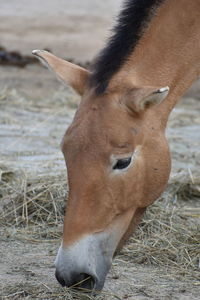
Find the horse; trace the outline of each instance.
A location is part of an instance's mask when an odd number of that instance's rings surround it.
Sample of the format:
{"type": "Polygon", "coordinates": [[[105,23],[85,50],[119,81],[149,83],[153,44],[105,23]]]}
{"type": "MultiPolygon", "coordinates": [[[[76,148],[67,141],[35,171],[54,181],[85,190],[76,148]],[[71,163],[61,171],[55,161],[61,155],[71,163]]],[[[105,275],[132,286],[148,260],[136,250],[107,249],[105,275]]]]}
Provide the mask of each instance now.
{"type": "Polygon", "coordinates": [[[61,146],[67,167],[69,190],[66,213],[64,219],[63,239],[55,261],[56,271],[56,277],[62,286],[74,286],[91,291],[99,291],[103,288],[106,276],[111,266],[113,257],[129,238],[140,221],[146,209],[150,205],[161,195],[165,188],[169,178],[171,165],[169,148],[165,135],[165,131],[169,115],[172,110],[181,97],[199,75],[200,71],[200,0],[189,1],[185,0],[126,0],[120,12],[112,34],[105,46],[96,57],[88,70],[59,58],[48,52],[41,50],[34,50],[33,54],[45,62],[48,67],[63,81],[69,85],[81,96],[81,100],[72,122],[64,135],[61,146]]]}

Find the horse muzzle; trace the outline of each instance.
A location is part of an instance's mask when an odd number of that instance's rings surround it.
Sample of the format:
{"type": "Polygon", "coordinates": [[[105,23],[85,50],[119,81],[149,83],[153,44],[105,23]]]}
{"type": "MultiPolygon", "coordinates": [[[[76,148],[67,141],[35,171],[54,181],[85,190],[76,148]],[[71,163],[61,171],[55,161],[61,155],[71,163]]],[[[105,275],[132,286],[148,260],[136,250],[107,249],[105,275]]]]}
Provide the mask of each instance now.
{"type": "Polygon", "coordinates": [[[72,245],[66,247],[62,244],[58,252],[55,263],[56,268],[56,272],[55,274],[57,279],[62,286],[70,287],[84,292],[99,291],[103,288],[106,276],[110,268],[115,247],[113,240],[107,233],[98,233],[90,235],[84,237],[72,245]]]}
{"type": "Polygon", "coordinates": [[[131,208],[124,213],[115,217],[110,225],[103,231],[91,234],[86,234],[75,242],[69,245],[62,244],[58,252],[55,263],[56,269],[56,279],[64,286],[75,288],[86,292],[99,291],[103,288],[106,276],[110,268],[114,254],[121,239],[126,232],[133,217],[136,208],[131,208]]]}

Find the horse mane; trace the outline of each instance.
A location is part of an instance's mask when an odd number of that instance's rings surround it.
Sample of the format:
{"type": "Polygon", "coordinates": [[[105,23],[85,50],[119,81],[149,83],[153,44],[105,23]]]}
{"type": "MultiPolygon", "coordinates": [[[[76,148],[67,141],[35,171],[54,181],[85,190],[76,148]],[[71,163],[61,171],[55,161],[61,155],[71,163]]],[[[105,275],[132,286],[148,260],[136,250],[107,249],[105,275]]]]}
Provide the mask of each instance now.
{"type": "Polygon", "coordinates": [[[120,69],[134,50],[146,28],[149,22],[154,14],[156,10],[165,0],[125,0],[125,2],[117,20],[117,24],[114,26],[112,35],[109,39],[106,45],[100,52],[96,59],[94,61],[91,69],[92,73],[90,78],[89,85],[94,88],[97,95],[102,94],[105,92],[110,80],[115,73],[120,69]]]}

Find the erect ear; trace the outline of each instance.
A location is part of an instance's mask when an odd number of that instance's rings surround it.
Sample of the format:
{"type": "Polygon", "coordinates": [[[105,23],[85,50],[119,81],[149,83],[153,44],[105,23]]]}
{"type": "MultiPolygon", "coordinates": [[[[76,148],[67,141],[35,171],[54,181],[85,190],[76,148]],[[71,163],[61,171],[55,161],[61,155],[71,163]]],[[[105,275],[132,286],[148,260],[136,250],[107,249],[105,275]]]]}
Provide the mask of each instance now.
{"type": "Polygon", "coordinates": [[[88,78],[90,73],[85,69],[72,63],[71,63],[59,58],[48,52],[43,50],[33,50],[32,53],[39,58],[52,70],[53,70],[60,79],[72,87],[78,94],[83,95],[84,92],[86,88],[88,78]]]}
{"type": "Polygon", "coordinates": [[[152,87],[147,87],[135,88],[128,91],[126,94],[125,98],[126,104],[128,108],[134,110],[135,112],[139,112],[145,110],[145,108],[149,107],[149,106],[161,103],[166,97],[167,96],[169,91],[169,87],[168,86],[160,88],[152,87]]]}

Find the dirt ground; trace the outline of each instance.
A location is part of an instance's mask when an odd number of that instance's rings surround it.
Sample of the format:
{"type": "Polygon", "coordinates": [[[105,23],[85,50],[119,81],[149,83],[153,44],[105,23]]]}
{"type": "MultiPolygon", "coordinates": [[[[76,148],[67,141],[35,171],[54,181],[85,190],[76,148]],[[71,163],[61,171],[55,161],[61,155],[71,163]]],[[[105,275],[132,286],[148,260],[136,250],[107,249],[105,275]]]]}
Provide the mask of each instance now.
{"type": "MultiPolygon", "coordinates": [[[[60,241],[62,230],[62,216],[55,220],[54,215],[48,215],[46,222],[35,220],[30,223],[28,219],[22,222],[16,211],[11,213],[8,206],[18,205],[18,200],[33,203],[34,196],[43,191],[35,187],[38,183],[45,185],[51,177],[52,194],[48,192],[48,196],[64,204],[67,193],[65,164],[59,147],[61,139],[75,112],[79,99],[71,90],[59,83],[49,71],[38,65],[32,65],[22,69],[14,67],[0,67],[0,212],[0,263],[0,299],[78,299],[78,296],[60,287],[54,277],[54,260],[60,241]],[[28,192],[29,184],[35,183],[34,189],[28,192]],[[57,192],[57,186],[61,187],[61,192],[57,192]]],[[[200,97],[200,85],[198,81],[174,110],[170,118],[167,134],[172,152],[173,166],[169,185],[160,202],[152,207],[135,236],[119,255],[115,259],[111,270],[108,275],[102,295],[97,299],[166,300],[194,300],[200,297],[200,278],[199,274],[200,250],[199,238],[200,226],[200,97]],[[169,232],[165,230],[163,235],[174,231],[174,237],[167,245],[158,243],[162,238],[155,229],[156,219],[162,224],[161,231],[170,224],[169,232]],[[188,241],[197,241],[183,251],[181,245],[177,248],[175,236],[179,219],[184,229],[178,233],[181,242],[182,235],[188,235],[188,241]],[[174,251],[176,257],[172,259],[165,251],[174,251]],[[164,224],[163,218],[165,214],[169,216],[169,223],[164,224]],[[144,228],[148,223],[149,228],[144,236],[144,228]],[[177,191],[173,192],[177,185],[177,191]],[[185,191],[180,193],[181,188],[185,191]]],[[[0,9],[1,24],[0,31],[2,46],[28,54],[35,48],[49,48],[62,57],[67,57],[84,62],[91,59],[103,44],[114,15],[120,4],[120,0],[99,1],[95,0],[52,1],[43,1],[42,5],[36,0],[31,2],[12,0],[12,6],[7,0],[1,0],[0,9]]]]}

